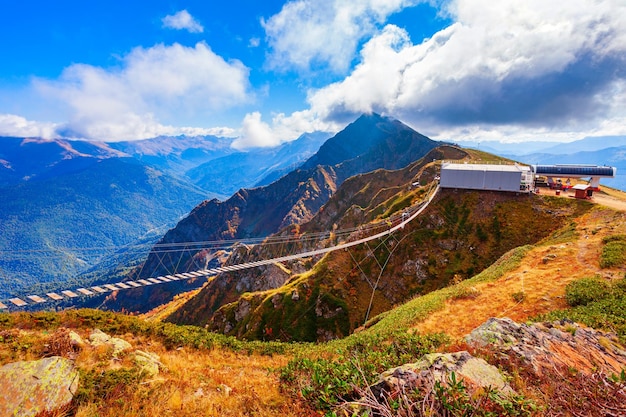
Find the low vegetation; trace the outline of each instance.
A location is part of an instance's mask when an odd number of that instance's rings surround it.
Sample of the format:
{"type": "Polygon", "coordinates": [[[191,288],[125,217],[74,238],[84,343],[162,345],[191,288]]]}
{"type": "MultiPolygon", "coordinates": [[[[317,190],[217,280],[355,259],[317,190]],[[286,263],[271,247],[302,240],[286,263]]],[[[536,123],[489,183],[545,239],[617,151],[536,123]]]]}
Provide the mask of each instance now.
{"type": "Polygon", "coordinates": [[[453,298],[465,298],[467,294],[475,295],[477,291],[474,286],[480,283],[492,282],[503,276],[507,272],[517,267],[528,252],[532,247],[527,245],[509,251],[484,271],[470,279],[462,281],[453,286],[447,287],[416,298],[386,313],[379,315],[366,324],[366,327],[372,327],[371,331],[392,332],[411,328],[415,323],[420,321],[444,307],[446,300],[453,298]]]}
{"type": "MultiPolygon", "coordinates": [[[[496,390],[488,388],[475,394],[471,394],[462,379],[458,379],[453,371],[445,382],[436,381],[430,390],[403,392],[395,398],[390,400],[378,398],[370,389],[361,389],[357,390],[361,405],[370,409],[377,415],[387,417],[454,416],[489,417],[504,416],[516,416],[523,417],[536,415],[541,409],[534,401],[522,395],[504,395],[496,390]]],[[[337,408],[336,412],[329,413],[329,415],[335,417],[339,415],[358,415],[351,404],[346,404],[337,408]]],[[[364,412],[360,415],[369,415],[364,412]]]]}
{"type": "Polygon", "coordinates": [[[309,352],[304,356],[298,356],[281,370],[281,380],[286,383],[293,395],[300,396],[314,404],[317,408],[328,411],[341,400],[345,400],[355,397],[355,387],[375,383],[381,372],[393,367],[399,366],[432,351],[448,341],[446,336],[439,334],[421,336],[408,334],[404,332],[399,332],[385,335],[371,333],[355,335],[345,340],[332,343],[309,352]],[[311,358],[312,354],[317,357],[311,358]]]}
{"type": "Polygon", "coordinates": [[[600,264],[601,268],[608,268],[626,265],[626,235],[614,235],[603,239],[604,246],[603,246],[601,255],[600,264]]]}
{"type": "Polygon", "coordinates": [[[188,417],[201,415],[244,416],[254,415],[294,417],[313,414],[313,410],[302,400],[290,397],[281,392],[278,376],[273,370],[284,366],[289,358],[307,346],[299,344],[245,342],[208,332],[201,328],[149,322],[133,317],[94,310],[75,310],[58,313],[24,313],[0,314],[0,364],[22,360],[32,360],[47,356],[58,355],[74,359],[81,378],[80,388],[69,409],[61,411],[53,416],[101,417],[126,416],[177,416],[188,417]],[[158,376],[150,377],[133,366],[132,355],[122,354],[113,359],[110,350],[90,347],[75,350],[63,340],[69,329],[86,338],[94,327],[128,341],[135,348],[157,354],[164,366],[158,376]]]}
{"type": "Polygon", "coordinates": [[[626,277],[610,283],[605,279],[598,277],[587,277],[573,282],[566,287],[566,299],[571,308],[554,311],[536,318],[538,321],[567,319],[587,325],[594,328],[616,333],[622,343],[626,343],[626,277]]]}
{"type": "MultiPolygon", "coordinates": [[[[534,318],[537,320],[569,319],[615,333],[626,344],[626,277],[622,279],[624,263],[611,247],[626,242],[620,223],[608,222],[604,212],[590,210],[587,204],[548,198],[545,205],[526,206],[525,200],[509,203],[524,216],[511,218],[506,204],[495,202],[496,214],[484,219],[472,218],[468,212],[471,201],[455,206],[452,197],[442,203],[440,214],[448,221],[436,231],[433,242],[469,234],[474,242],[489,245],[520,240],[515,225],[540,210],[547,220],[556,212],[568,212],[537,241],[509,250],[477,274],[469,275],[471,265],[454,256],[455,249],[446,249],[448,263],[430,265],[445,272],[447,286],[413,298],[364,322],[361,318],[349,324],[357,330],[346,338],[325,343],[297,343],[248,341],[209,332],[205,328],[177,325],[95,310],[70,310],[59,313],[48,312],[0,314],[0,364],[58,354],[66,357],[68,350],[61,337],[70,328],[85,337],[94,327],[127,340],[135,347],[158,354],[165,367],[157,377],[150,378],[133,368],[128,357],[112,360],[110,352],[89,348],[74,356],[81,375],[81,387],[70,408],[59,415],[74,416],[178,416],[213,415],[236,416],[255,415],[288,417],[309,415],[362,416],[362,410],[347,407],[346,403],[359,398],[379,416],[497,416],[596,415],[599,407],[620,409],[625,399],[626,371],[617,375],[580,375],[573,369],[559,369],[535,379],[524,365],[486,350],[471,352],[504,370],[518,395],[504,396],[490,388],[473,394],[455,374],[424,392],[408,392],[384,401],[365,388],[377,380],[381,371],[410,362],[431,351],[471,350],[439,323],[437,333],[416,331],[417,324],[439,314],[447,314],[450,305],[480,304],[502,291],[502,305],[493,304],[490,315],[508,314],[510,304],[530,312],[541,297],[548,297],[563,308],[534,318]],[[550,280],[554,293],[539,292],[527,279],[525,288],[510,285],[534,273],[538,269],[535,281],[550,280]],[[581,265],[593,263],[592,274],[563,277],[559,269],[566,263],[581,265]],[[585,259],[576,259],[578,246],[585,246],[585,259]],[[600,263],[607,258],[614,262],[600,270],[600,263]],[[584,214],[586,221],[575,217],[584,214]]],[[[284,320],[273,304],[294,302],[294,288],[302,301],[308,292],[294,279],[288,292],[272,291],[268,296],[266,322],[284,320]]],[[[351,253],[318,265],[340,278],[350,277],[350,270],[342,263],[351,253]]],[[[449,319],[477,325],[484,321],[466,309],[449,319]]],[[[319,288],[351,294],[345,280],[335,285],[319,288]]],[[[434,231],[423,228],[405,238],[420,240],[434,231]]],[[[315,303],[304,304],[304,312],[315,313],[315,303]]],[[[316,332],[303,326],[292,331],[316,332]]],[[[271,340],[273,335],[261,331],[260,335],[271,340]]]]}
{"type": "Polygon", "coordinates": [[[157,340],[167,349],[174,349],[180,347],[189,347],[197,349],[217,349],[221,348],[253,354],[280,354],[298,349],[303,344],[290,344],[278,342],[243,341],[216,333],[209,332],[205,329],[194,326],[181,326],[167,323],[143,320],[133,316],[98,310],[82,309],[59,312],[13,313],[14,314],[0,313],[0,331],[15,329],[46,331],[55,330],[62,327],[67,328],[98,328],[106,333],[117,334],[132,334],[136,336],[147,337],[157,340]]]}

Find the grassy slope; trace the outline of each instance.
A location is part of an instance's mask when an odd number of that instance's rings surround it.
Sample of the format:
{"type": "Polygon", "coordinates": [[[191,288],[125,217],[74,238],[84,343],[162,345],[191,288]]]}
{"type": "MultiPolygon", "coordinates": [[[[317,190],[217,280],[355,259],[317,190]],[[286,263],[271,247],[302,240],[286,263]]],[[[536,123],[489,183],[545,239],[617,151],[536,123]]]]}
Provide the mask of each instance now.
{"type": "Polygon", "coordinates": [[[533,244],[590,207],[585,203],[546,197],[535,197],[507,195],[496,193],[466,193],[445,190],[420,218],[384,243],[379,242],[329,254],[310,271],[291,279],[288,284],[276,290],[244,294],[239,302],[230,304],[218,311],[215,317],[216,329],[224,330],[224,325],[233,327],[231,334],[252,339],[271,339],[315,341],[331,337],[345,336],[363,324],[369,310],[369,317],[386,311],[418,294],[424,294],[472,276],[475,271],[482,271],[504,253],[520,244],[533,244]],[[248,303],[252,313],[238,322],[236,316],[248,303]],[[379,283],[372,299],[372,284],[379,283]],[[294,290],[299,294],[299,300],[293,301],[294,290]],[[385,265],[382,273],[379,265],[385,265]]]}
{"type": "MultiPolygon", "coordinates": [[[[390,309],[412,296],[445,286],[454,278],[466,278],[483,269],[516,244],[532,243],[560,225],[563,218],[559,207],[553,206],[557,219],[551,214],[549,204],[528,204],[529,200],[524,197],[494,193],[458,193],[442,192],[446,196],[439,199],[424,217],[388,241],[382,241],[331,254],[308,273],[292,277],[288,285],[281,289],[248,294],[238,288],[241,280],[256,281],[256,271],[222,275],[168,319],[178,323],[204,325],[209,324],[212,328],[249,338],[281,338],[285,340],[313,340],[345,335],[362,324],[365,318],[390,309]],[[394,254],[381,277],[370,311],[371,282],[376,281],[381,265],[386,262],[391,246],[394,254]],[[235,313],[246,308],[249,303],[252,307],[252,316],[236,323],[235,313]],[[304,295],[303,301],[295,303],[290,299],[294,290],[304,295]],[[335,317],[315,317],[338,309],[343,311],[335,317]],[[367,257],[371,249],[375,256],[367,257]],[[337,326],[338,321],[348,327],[337,326]],[[217,311],[212,323],[211,316],[217,311]]],[[[432,151],[424,158],[401,170],[391,171],[379,170],[349,178],[315,217],[297,229],[303,235],[336,228],[343,229],[382,220],[423,198],[426,188],[414,186],[419,183],[426,186],[436,175],[438,168],[431,160],[462,159],[470,161],[502,162],[502,158],[476,151],[468,151],[448,146],[442,146],[432,151]]],[[[271,245],[257,245],[245,260],[263,259],[284,255],[272,252],[271,245]]],[[[312,248],[293,248],[291,252],[312,248]]]]}

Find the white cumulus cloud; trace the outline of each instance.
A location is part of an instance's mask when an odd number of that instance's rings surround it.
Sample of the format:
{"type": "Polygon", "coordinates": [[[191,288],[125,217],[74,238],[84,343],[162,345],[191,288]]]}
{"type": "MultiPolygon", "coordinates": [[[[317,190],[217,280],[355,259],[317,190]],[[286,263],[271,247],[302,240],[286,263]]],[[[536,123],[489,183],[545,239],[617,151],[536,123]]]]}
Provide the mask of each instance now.
{"type": "Polygon", "coordinates": [[[57,100],[70,109],[72,116],[64,130],[65,135],[106,140],[134,139],[151,137],[170,121],[191,123],[198,118],[251,100],[248,77],[250,71],[238,60],[227,61],[217,55],[205,43],[199,42],[193,48],[175,44],[168,46],[160,44],[150,48],[137,47],[122,59],[118,68],[104,68],[81,64],[76,64],[66,68],[58,80],[35,80],[35,88],[50,100],[57,100]]]}
{"type": "Polygon", "coordinates": [[[162,20],[163,27],[180,30],[186,30],[192,33],[202,33],[204,30],[203,26],[186,10],[182,10],[172,15],[165,16],[162,20]]]}
{"type": "Polygon", "coordinates": [[[257,147],[272,147],[295,139],[305,132],[312,132],[319,131],[334,132],[339,130],[341,126],[336,123],[323,121],[309,110],[295,112],[288,116],[283,113],[276,114],[272,119],[271,124],[263,121],[260,111],[247,114],[243,120],[239,135],[233,142],[231,146],[236,149],[243,149],[257,147]]]}
{"type": "Polygon", "coordinates": [[[49,139],[57,137],[56,131],[57,125],[53,123],[45,123],[27,120],[27,119],[21,116],[10,114],[0,114],[0,136],[25,137],[35,137],[49,139]]]}
{"type": "Polygon", "coordinates": [[[280,13],[264,23],[276,66],[307,68],[317,63],[324,63],[336,70],[348,68],[359,39],[369,38],[360,50],[357,64],[343,80],[308,92],[308,109],[288,115],[274,115],[270,122],[263,122],[259,112],[246,116],[241,137],[234,145],[242,147],[267,146],[295,138],[303,132],[315,130],[336,131],[361,113],[378,112],[400,118],[427,135],[440,139],[571,140],[586,135],[626,135],[626,19],[626,2],[614,0],[572,0],[564,2],[501,0],[453,0],[443,3],[444,11],[454,23],[415,45],[406,29],[391,25],[376,30],[376,25],[396,10],[416,2],[390,2],[358,1],[347,4],[337,1],[318,2],[298,0],[286,4],[280,13]],[[357,22],[364,22],[363,27],[355,27],[357,22]]]}
{"type": "Polygon", "coordinates": [[[232,148],[241,149],[255,147],[271,147],[280,144],[280,140],[272,128],[266,123],[261,120],[261,114],[258,112],[254,112],[245,116],[242,122],[241,134],[232,144],[232,148]]]}
{"type": "Polygon", "coordinates": [[[404,29],[389,25],[367,42],[361,50],[360,62],[344,80],[309,92],[308,99],[312,112],[328,120],[344,120],[363,112],[378,111],[412,122],[416,126],[444,129],[469,125],[504,126],[523,126],[540,129],[576,129],[626,113],[623,107],[620,111],[619,87],[626,77],[626,3],[612,0],[575,0],[560,2],[502,0],[495,2],[484,0],[457,0],[449,3],[448,11],[455,22],[420,44],[413,44],[404,29]]]}
{"type": "Polygon", "coordinates": [[[391,14],[421,2],[417,0],[355,0],[348,2],[341,0],[297,0],[286,3],[280,12],[262,23],[271,49],[269,60],[270,67],[281,70],[294,69],[305,72],[313,66],[320,65],[338,73],[343,73],[349,68],[357,49],[359,41],[375,33],[379,25],[383,24],[391,14]]]}

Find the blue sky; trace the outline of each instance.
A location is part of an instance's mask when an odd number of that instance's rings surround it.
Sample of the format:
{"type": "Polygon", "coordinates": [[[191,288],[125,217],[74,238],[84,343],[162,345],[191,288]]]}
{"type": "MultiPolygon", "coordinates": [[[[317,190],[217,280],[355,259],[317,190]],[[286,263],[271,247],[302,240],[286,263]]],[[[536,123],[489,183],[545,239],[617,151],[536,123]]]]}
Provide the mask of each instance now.
{"type": "Polygon", "coordinates": [[[0,135],[85,138],[92,140],[128,140],[179,134],[212,134],[233,137],[235,147],[272,146],[313,130],[338,131],[362,113],[374,111],[400,119],[417,130],[439,140],[574,140],[587,136],[626,135],[626,3],[622,0],[578,0],[558,1],[532,0],[414,0],[174,1],[0,1],[0,135]]]}

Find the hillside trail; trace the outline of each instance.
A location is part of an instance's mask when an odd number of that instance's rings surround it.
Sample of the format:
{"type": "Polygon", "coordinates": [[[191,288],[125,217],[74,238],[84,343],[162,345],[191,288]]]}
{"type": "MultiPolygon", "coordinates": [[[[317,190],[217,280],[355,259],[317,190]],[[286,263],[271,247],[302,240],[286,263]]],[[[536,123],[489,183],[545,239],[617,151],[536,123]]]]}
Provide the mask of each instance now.
{"type": "Polygon", "coordinates": [[[599,206],[576,219],[576,238],[567,242],[558,244],[538,244],[526,255],[518,268],[507,273],[496,281],[475,285],[478,296],[472,299],[447,300],[444,308],[432,314],[423,321],[415,324],[412,330],[422,333],[439,332],[443,330],[454,339],[462,338],[491,317],[508,317],[519,322],[523,322],[536,315],[567,307],[564,297],[566,285],[573,280],[589,276],[600,275],[608,279],[617,279],[623,277],[626,268],[600,269],[599,262],[603,238],[608,235],[626,234],[626,198],[622,200],[614,196],[602,197],[591,200],[599,206]],[[524,293],[524,300],[520,303],[514,299],[514,294],[518,295],[524,293]]]}

